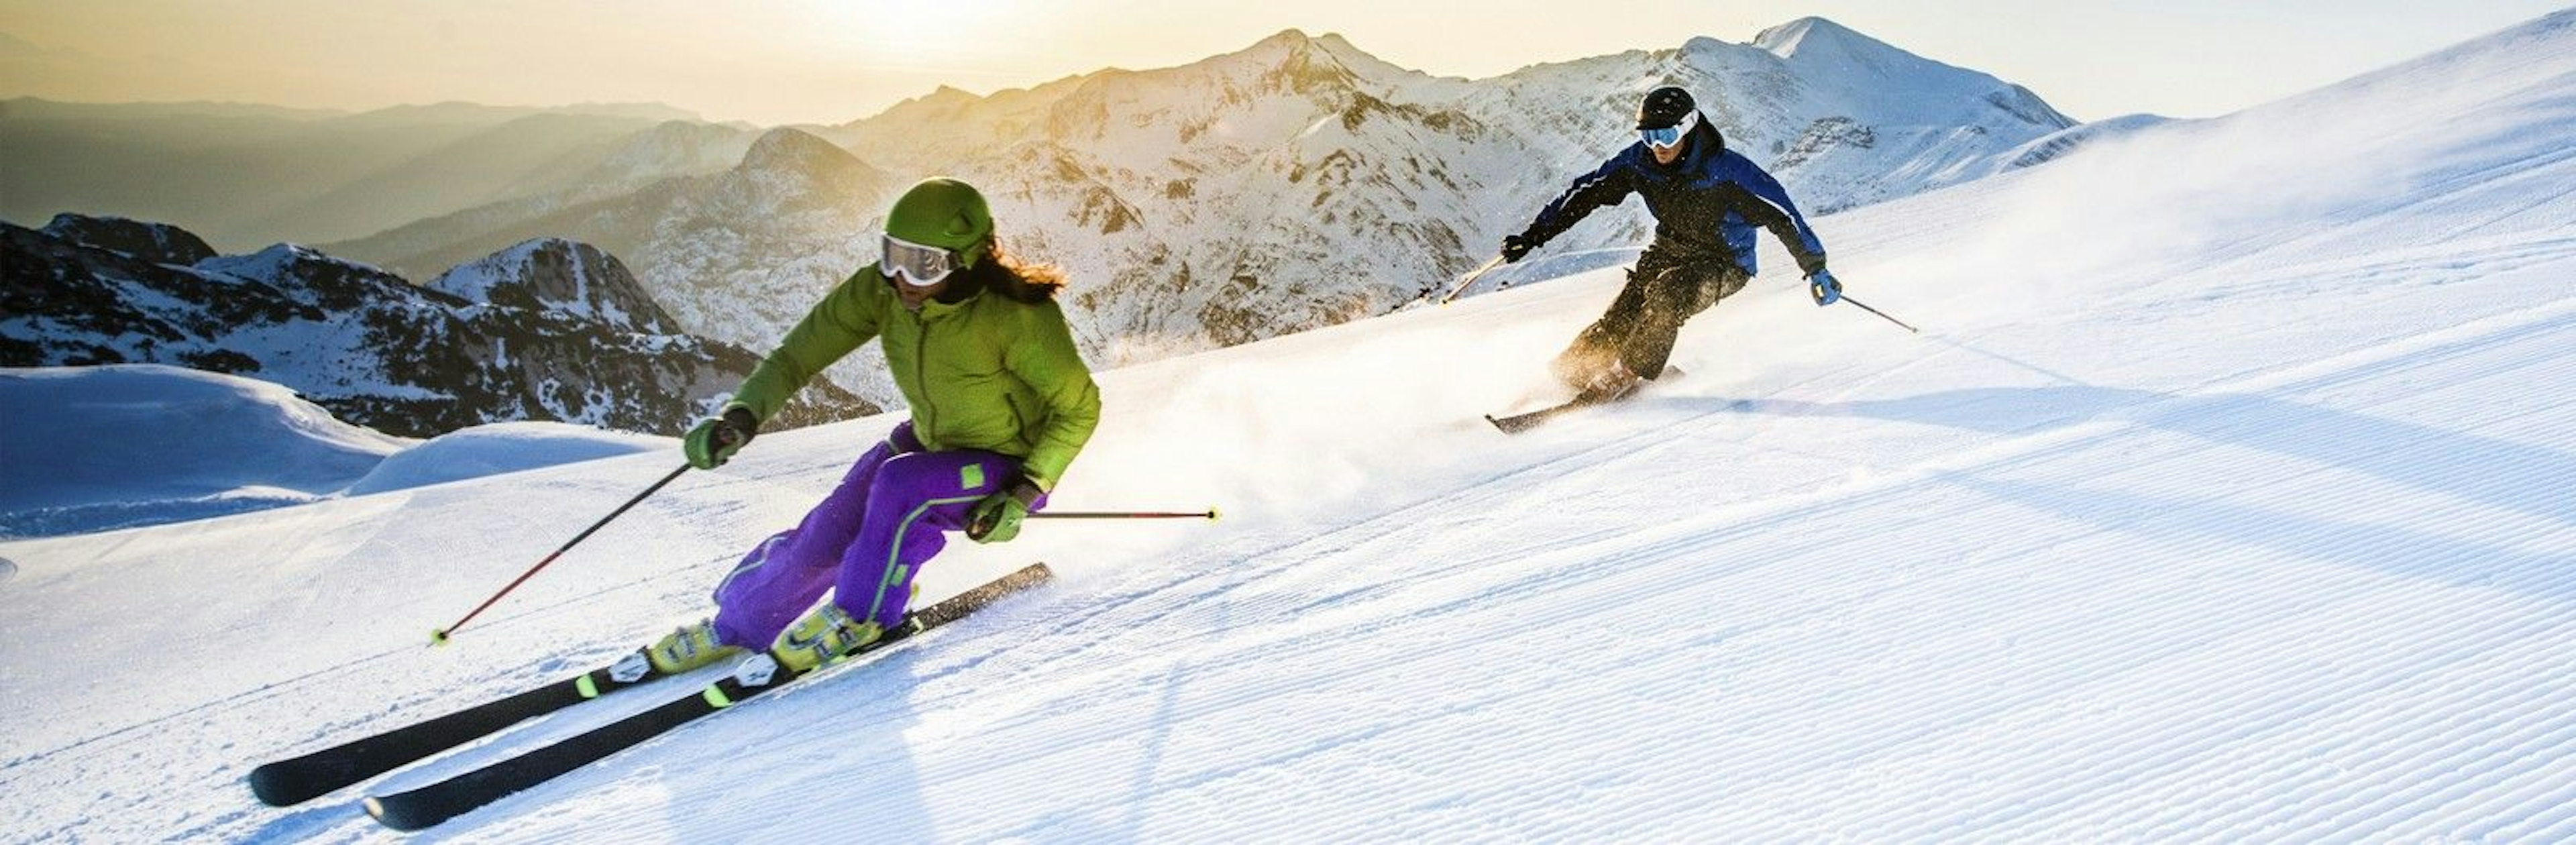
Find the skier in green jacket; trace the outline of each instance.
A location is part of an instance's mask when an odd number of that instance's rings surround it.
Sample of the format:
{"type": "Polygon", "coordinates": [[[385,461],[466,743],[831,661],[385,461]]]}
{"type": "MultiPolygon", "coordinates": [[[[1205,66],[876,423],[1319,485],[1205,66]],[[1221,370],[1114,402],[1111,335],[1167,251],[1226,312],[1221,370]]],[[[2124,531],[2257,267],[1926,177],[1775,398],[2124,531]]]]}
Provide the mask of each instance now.
{"type": "Polygon", "coordinates": [[[889,210],[880,259],[836,286],[753,372],[718,416],[700,423],[683,438],[686,457],[700,469],[722,465],[813,376],[871,338],[877,339],[911,416],[857,461],[839,485],[796,526],[760,542],[715,590],[716,616],[676,631],[647,650],[656,668],[683,672],[744,650],[765,649],[783,665],[801,672],[874,640],[903,621],[914,574],[945,545],[944,531],[958,530],[981,543],[1012,540],[1027,514],[1038,509],[1097,426],[1100,404],[1097,390],[1054,297],[1062,279],[1053,269],[1020,264],[1000,252],[987,202],[974,188],[957,180],[933,177],[912,187],[889,210]],[[833,600],[816,604],[828,587],[833,600]]]}

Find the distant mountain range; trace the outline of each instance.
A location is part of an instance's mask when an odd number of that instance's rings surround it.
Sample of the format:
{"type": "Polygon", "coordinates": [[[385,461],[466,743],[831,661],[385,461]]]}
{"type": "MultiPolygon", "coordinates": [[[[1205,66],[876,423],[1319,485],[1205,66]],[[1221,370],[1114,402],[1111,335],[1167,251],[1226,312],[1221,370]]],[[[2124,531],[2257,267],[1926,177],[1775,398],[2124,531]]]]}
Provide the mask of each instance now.
{"type": "MultiPolygon", "coordinates": [[[[379,269],[284,243],[251,255],[223,256],[184,229],[129,220],[61,215],[41,230],[0,223],[0,364],[14,367],[162,363],[247,376],[287,386],[342,419],[395,435],[426,437],[489,421],[550,420],[673,435],[706,413],[750,371],[760,356],[748,349],[683,333],[616,259],[590,246],[556,239],[530,241],[451,270],[420,287],[379,269]]],[[[829,385],[817,385],[779,424],[789,426],[874,412],[877,408],[829,385]]]]}
{"type": "MultiPolygon", "coordinates": [[[[404,153],[370,152],[375,169],[345,166],[304,182],[274,172],[241,189],[267,216],[323,215],[357,237],[321,247],[417,279],[534,238],[569,238],[616,254],[685,331],[765,350],[831,285],[871,260],[882,210],[900,188],[933,173],[966,177],[991,195],[1007,249],[1067,269],[1076,337],[1096,366],[1113,366],[1259,339],[1376,314],[1478,263],[1572,180],[1631,142],[1635,99],[1658,83],[1688,86],[1733,147],[1772,169],[1811,215],[1920,192],[2059,157],[2096,137],[2019,85],[1913,55],[1817,17],[1767,29],[1747,45],[1694,37],[1675,49],[1630,51],[1474,80],[1430,76],[1381,61],[1337,36],[1286,31],[1238,51],[1159,71],[1106,70],[982,97],[946,88],[845,125],[751,129],[611,114],[484,115],[469,108],[427,110],[458,119],[444,124],[397,111],[325,118],[271,115],[224,119],[327,126],[359,145],[404,139],[404,153]]],[[[1651,221],[1634,205],[1599,213],[1542,255],[1644,243],[1651,221]]],[[[900,402],[869,349],[828,374],[876,405],[900,402]]],[[[0,114],[0,145],[32,121],[0,114]]],[[[292,134],[279,150],[301,150],[323,135],[292,134]]],[[[1821,224],[1829,253],[1838,233],[1821,224]]]]}
{"type": "MultiPolygon", "coordinates": [[[[1626,53],[1529,68],[1483,81],[1434,77],[1379,61],[1338,36],[1284,32],[1237,52],[1151,72],[1108,70],[982,97],[947,88],[848,125],[771,129],[735,169],[581,203],[494,204],[328,248],[416,274],[524,238],[558,234],[602,245],[630,261],[648,288],[691,330],[755,347],[774,342],[822,290],[869,260],[881,209],[901,187],[926,174],[958,174],[990,193],[1009,249],[1069,269],[1077,335],[1096,364],[1114,365],[1278,335],[1373,314],[1477,263],[1564,186],[1631,141],[1634,100],[1649,86],[1670,82],[1691,87],[1733,147],[1772,167],[1813,215],[1997,173],[2077,124],[2022,87],[1911,54],[1813,17],[1765,31],[1750,45],[1696,37],[1677,49],[1626,53]]],[[[1559,251],[1642,244],[1651,225],[1634,207],[1603,213],[1550,247],[1559,251]]],[[[832,373],[875,400],[894,398],[864,361],[832,373]]]]}
{"type": "Polygon", "coordinates": [[[0,105],[0,219],[42,220],[59,211],[177,222],[224,244],[317,243],[363,236],[429,216],[530,196],[566,191],[598,196],[630,190],[663,178],[721,169],[739,158],[758,131],[705,123],[692,114],[658,105],[605,105],[545,109],[448,103],[347,114],[225,104],[84,105],[19,97],[0,105]]]}

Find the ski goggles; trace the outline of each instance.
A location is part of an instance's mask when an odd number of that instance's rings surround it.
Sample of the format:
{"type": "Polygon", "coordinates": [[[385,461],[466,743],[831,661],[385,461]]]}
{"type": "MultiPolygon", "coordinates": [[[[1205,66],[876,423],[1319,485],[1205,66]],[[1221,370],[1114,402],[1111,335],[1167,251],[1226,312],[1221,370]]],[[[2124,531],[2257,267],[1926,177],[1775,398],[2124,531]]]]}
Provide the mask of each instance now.
{"type": "Polygon", "coordinates": [[[1685,115],[1679,123],[1669,127],[1639,130],[1641,138],[1646,144],[1659,149],[1669,149],[1679,145],[1682,140],[1695,125],[1699,119],[1697,113],[1693,111],[1685,115]]]}
{"type": "Polygon", "coordinates": [[[882,255],[879,264],[881,271],[890,276],[900,277],[906,284],[916,287],[926,287],[938,284],[957,268],[956,253],[944,248],[913,243],[888,235],[882,237],[882,255]]]}

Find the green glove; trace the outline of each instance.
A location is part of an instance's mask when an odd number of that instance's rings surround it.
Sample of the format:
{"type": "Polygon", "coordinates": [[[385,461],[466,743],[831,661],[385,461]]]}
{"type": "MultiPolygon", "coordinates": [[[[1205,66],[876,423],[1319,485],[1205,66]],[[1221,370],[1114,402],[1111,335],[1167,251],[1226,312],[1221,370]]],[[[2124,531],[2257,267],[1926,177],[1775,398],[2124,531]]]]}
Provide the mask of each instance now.
{"type": "Polygon", "coordinates": [[[731,404],[720,416],[703,420],[690,430],[683,438],[684,453],[689,464],[701,470],[713,469],[722,465],[752,439],[758,427],[758,421],[747,407],[731,404]]]}
{"type": "Polygon", "coordinates": [[[980,543],[1007,542],[1015,538],[1034,504],[1044,493],[1032,483],[1024,479],[983,498],[971,509],[966,532],[970,538],[980,543]]]}

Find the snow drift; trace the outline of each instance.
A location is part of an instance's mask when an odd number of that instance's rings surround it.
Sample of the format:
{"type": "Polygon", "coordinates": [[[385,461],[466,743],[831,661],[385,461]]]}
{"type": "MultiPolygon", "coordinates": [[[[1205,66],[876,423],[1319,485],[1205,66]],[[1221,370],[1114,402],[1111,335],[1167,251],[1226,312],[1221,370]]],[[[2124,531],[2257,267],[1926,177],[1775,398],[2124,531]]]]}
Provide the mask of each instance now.
{"type": "Polygon", "coordinates": [[[672,439],[617,433],[558,423],[504,423],[473,427],[425,441],[394,437],[341,422],[285,387],[250,379],[160,365],[117,365],[98,368],[0,368],[0,408],[6,408],[7,437],[0,437],[0,534],[27,536],[86,533],[133,526],[172,523],[607,457],[668,449],[672,439]]]}

